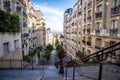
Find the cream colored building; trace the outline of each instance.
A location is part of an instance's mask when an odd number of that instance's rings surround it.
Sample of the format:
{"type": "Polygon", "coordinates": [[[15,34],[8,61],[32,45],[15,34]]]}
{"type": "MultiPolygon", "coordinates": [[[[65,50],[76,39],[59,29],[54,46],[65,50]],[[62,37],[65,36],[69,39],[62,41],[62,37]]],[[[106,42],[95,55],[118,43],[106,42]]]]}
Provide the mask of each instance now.
{"type": "Polygon", "coordinates": [[[36,23],[36,27],[37,37],[37,46],[40,46],[45,47],[45,44],[44,44],[46,40],[45,41],[45,36],[47,35],[44,34],[45,22],[45,21],[42,14],[40,10],[36,10],[35,13],[37,19],[36,23]]]}
{"type": "Polygon", "coordinates": [[[28,44],[29,47],[27,48],[30,50],[27,50],[29,53],[33,51],[37,46],[37,39],[36,26],[36,18],[34,6],[32,2],[30,1],[28,1],[27,8],[27,14],[28,26],[29,30],[27,31],[29,31],[28,44]]]}
{"type": "Polygon", "coordinates": [[[51,32],[50,28],[47,28],[46,31],[46,45],[50,44],[53,45],[54,45],[54,38],[52,33],[51,32]]]}
{"type": "MultiPolygon", "coordinates": [[[[0,55],[1,58],[14,59],[22,59],[22,54],[21,39],[21,33],[14,34],[5,33],[5,34],[0,33],[0,52],[1,50],[0,55]]],[[[11,14],[15,13],[19,15],[20,19],[20,24],[21,31],[22,33],[23,26],[23,22],[24,24],[23,18],[27,19],[26,18],[25,10],[27,9],[25,9],[26,5],[24,1],[24,0],[22,2],[19,0],[0,0],[0,8],[1,10],[5,10],[11,13],[11,14]]]]}
{"type": "MultiPolygon", "coordinates": [[[[120,5],[120,0],[78,0],[71,11],[67,10],[65,11],[64,16],[64,35],[65,39],[63,43],[64,43],[64,48],[68,50],[67,51],[73,58],[77,57],[76,54],[79,51],[85,52],[87,56],[88,55],[91,54],[106,47],[112,45],[110,44],[116,43],[120,41],[120,5]]],[[[113,55],[113,57],[120,57],[120,56],[119,52],[115,52],[113,55]]]]}

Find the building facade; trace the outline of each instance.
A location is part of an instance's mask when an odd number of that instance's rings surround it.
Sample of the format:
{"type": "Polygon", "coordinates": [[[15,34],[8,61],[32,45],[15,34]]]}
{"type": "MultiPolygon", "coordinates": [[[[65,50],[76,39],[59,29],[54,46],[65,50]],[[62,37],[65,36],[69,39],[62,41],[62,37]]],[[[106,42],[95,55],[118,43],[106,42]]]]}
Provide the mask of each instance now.
{"type": "Polygon", "coordinates": [[[45,47],[45,40],[46,42],[45,38],[46,34],[45,36],[45,28],[44,30],[45,26],[45,21],[42,14],[40,10],[36,10],[35,13],[37,19],[36,23],[36,27],[37,39],[37,46],[40,46],[45,47]]]}
{"type": "Polygon", "coordinates": [[[35,9],[33,4],[30,0],[27,7],[27,12],[28,16],[27,14],[28,18],[27,20],[28,20],[29,36],[29,42],[28,40],[29,44],[28,43],[29,46],[29,50],[28,51],[29,53],[33,51],[37,46],[37,39],[36,26],[36,20],[35,9]]]}
{"type": "Polygon", "coordinates": [[[0,57],[6,56],[5,55],[8,53],[12,53],[11,56],[13,56],[11,59],[15,59],[13,58],[20,59],[18,58],[19,56],[21,60],[22,59],[22,55],[26,55],[33,51],[36,47],[40,46],[44,47],[46,42],[45,29],[46,24],[45,23],[45,19],[43,17],[42,13],[40,12],[38,16],[37,12],[36,14],[37,10],[35,10],[33,3],[32,4],[31,0],[0,0],[0,10],[4,10],[10,12],[10,14],[14,14],[14,13],[18,15],[19,15],[20,21],[20,33],[18,33],[14,35],[15,34],[10,34],[6,33],[4,34],[0,33],[0,52],[1,50],[0,57]],[[7,50],[4,54],[4,49],[2,48],[4,48],[7,50]],[[19,53],[18,57],[16,57],[16,53],[19,53]],[[15,57],[14,57],[13,52],[15,52],[15,57]],[[4,45],[5,43],[5,47],[4,45]]]}
{"type": "MultiPolygon", "coordinates": [[[[120,0],[78,0],[72,9],[67,9],[64,14],[64,35],[65,39],[63,43],[64,45],[64,47],[67,51],[72,57],[73,58],[77,57],[76,53],[79,51],[84,52],[88,55],[93,53],[104,48],[120,41],[120,23],[119,25],[120,19],[120,0]]],[[[114,57],[120,58],[120,56],[119,51],[114,53],[111,55],[114,57]]]]}
{"type": "Polygon", "coordinates": [[[28,25],[24,25],[25,22],[26,24],[26,4],[25,0],[20,1],[22,0],[0,0],[0,9],[3,10],[10,12],[11,14],[15,14],[14,13],[18,15],[19,15],[20,21],[20,33],[12,34],[10,34],[6,32],[5,34],[0,33],[0,40],[1,38],[0,43],[1,46],[0,47],[1,50],[0,57],[10,59],[22,59],[22,49],[21,42],[22,44],[21,39],[21,33],[22,35],[24,34],[23,29],[23,28],[27,26],[28,25]]]}
{"type": "Polygon", "coordinates": [[[51,32],[50,28],[47,28],[46,31],[46,45],[50,44],[53,45],[54,45],[54,38],[52,33],[51,32]]]}

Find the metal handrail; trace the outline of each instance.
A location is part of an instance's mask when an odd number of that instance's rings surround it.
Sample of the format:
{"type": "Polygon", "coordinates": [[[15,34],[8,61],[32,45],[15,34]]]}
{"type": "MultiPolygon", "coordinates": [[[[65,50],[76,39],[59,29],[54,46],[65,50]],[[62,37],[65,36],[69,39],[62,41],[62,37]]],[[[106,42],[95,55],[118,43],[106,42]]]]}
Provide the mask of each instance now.
{"type": "Polygon", "coordinates": [[[113,49],[107,52],[99,54],[97,53],[103,52],[112,48],[116,46],[120,45],[120,42],[119,42],[117,43],[116,43],[110,46],[96,52],[85,57],[78,60],[73,60],[68,62],[67,64],[73,63],[76,62],[83,61],[83,62],[87,59],[88,60],[94,58],[103,54],[106,54],[112,52],[110,51],[115,51],[120,49],[120,47],[116,49],[113,49]],[[91,56],[92,56],[92,57],[91,58],[91,56]]]}
{"type": "MultiPolygon", "coordinates": [[[[84,63],[91,59],[97,58],[97,60],[99,56],[100,61],[106,60],[108,56],[108,54],[115,51],[120,50],[120,42],[119,42],[117,43],[116,43],[99,51],[96,52],[85,57],[78,60],[74,60],[70,61],[66,64],[66,80],[67,80],[67,67],[72,64],[73,70],[73,80],[75,80],[75,70],[76,64],[80,62],[83,63],[84,63]],[[104,56],[105,54],[105,58],[104,60],[104,56]],[[119,47],[118,48],[118,46],[119,46],[119,47]]],[[[101,80],[102,78],[102,70],[103,66],[102,68],[103,64],[104,63],[99,62],[100,64],[99,71],[98,80],[101,80]]]]}

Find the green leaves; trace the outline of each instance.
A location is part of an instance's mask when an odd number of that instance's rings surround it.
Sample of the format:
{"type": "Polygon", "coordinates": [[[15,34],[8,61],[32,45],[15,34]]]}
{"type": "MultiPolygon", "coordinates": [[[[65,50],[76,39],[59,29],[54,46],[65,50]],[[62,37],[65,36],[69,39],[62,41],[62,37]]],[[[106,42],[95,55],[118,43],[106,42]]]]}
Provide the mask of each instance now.
{"type": "Polygon", "coordinates": [[[50,44],[49,44],[45,47],[44,51],[45,49],[44,57],[47,58],[48,61],[51,55],[51,51],[53,50],[53,46],[50,44]]]}
{"type": "Polygon", "coordinates": [[[58,34],[56,34],[56,39],[55,43],[56,49],[59,45],[59,43],[58,34]]]}
{"type": "Polygon", "coordinates": [[[12,33],[16,33],[20,32],[20,23],[19,25],[20,21],[19,16],[16,14],[11,14],[8,12],[0,10],[0,32],[4,32],[3,33],[7,32],[12,33]]]}
{"type": "Polygon", "coordinates": [[[66,54],[64,50],[60,44],[58,50],[57,48],[58,52],[57,55],[59,58],[60,59],[64,58],[66,54]]]}

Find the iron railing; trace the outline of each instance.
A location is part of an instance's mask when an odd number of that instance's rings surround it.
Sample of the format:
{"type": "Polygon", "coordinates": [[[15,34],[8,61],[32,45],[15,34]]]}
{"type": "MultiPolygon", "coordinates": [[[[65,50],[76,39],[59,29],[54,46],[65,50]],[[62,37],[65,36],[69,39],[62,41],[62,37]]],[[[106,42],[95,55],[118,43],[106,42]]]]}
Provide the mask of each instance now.
{"type": "MultiPolygon", "coordinates": [[[[95,59],[99,60],[98,64],[100,64],[99,69],[98,79],[96,80],[102,80],[102,75],[103,63],[102,62],[106,60],[108,60],[106,59],[110,56],[107,56],[113,52],[120,50],[120,42],[119,42],[117,43],[116,43],[110,46],[96,52],[85,57],[78,60],[74,60],[70,61],[66,64],[66,80],[67,80],[67,75],[68,75],[67,71],[67,67],[73,67],[73,78],[72,76],[73,80],[75,80],[75,72],[76,66],[80,66],[80,64],[85,65],[85,63],[89,61],[90,60],[95,59]]],[[[120,65],[119,63],[115,63],[115,64],[120,65]]],[[[112,61],[111,62],[112,64],[112,61]]]]}

